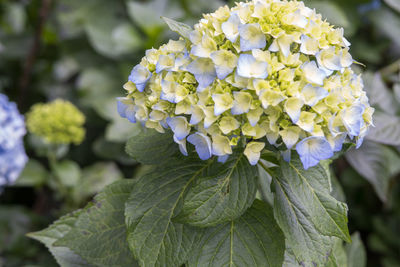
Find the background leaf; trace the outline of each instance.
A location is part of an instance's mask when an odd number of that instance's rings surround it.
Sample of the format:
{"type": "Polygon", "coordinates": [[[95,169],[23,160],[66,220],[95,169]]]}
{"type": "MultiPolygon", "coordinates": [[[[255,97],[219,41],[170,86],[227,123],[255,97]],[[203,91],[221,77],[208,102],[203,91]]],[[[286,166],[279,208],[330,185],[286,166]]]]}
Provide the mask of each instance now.
{"type": "Polygon", "coordinates": [[[366,137],[366,139],[376,142],[384,144],[399,146],[400,144],[400,118],[382,112],[376,111],[373,116],[373,120],[375,127],[371,127],[366,137]]]}
{"type": "Polygon", "coordinates": [[[346,244],[347,260],[347,266],[350,267],[365,267],[366,265],[366,253],[365,248],[360,237],[360,235],[357,231],[356,233],[352,234],[351,239],[352,237],[352,243],[348,244],[346,244]]]}
{"type": "Polygon", "coordinates": [[[361,147],[357,150],[353,149],[346,153],[346,158],[353,168],[364,177],[371,183],[380,199],[384,202],[387,201],[388,189],[390,179],[392,174],[386,164],[391,161],[391,157],[397,157],[396,163],[400,158],[388,148],[383,145],[370,141],[365,141],[361,147]]]}

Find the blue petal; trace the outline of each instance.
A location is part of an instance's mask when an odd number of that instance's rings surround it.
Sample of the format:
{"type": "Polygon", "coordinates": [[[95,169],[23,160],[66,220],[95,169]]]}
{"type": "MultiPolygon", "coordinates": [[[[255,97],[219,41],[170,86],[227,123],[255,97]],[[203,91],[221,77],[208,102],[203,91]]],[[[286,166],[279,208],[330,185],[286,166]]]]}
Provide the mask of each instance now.
{"type": "Polygon", "coordinates": [[[142,65],[138,64],[133,68],[129,77],[129,81],[133,82],[136,86],[139,91],[142,93],[148,81],[151,77],[152,75],[150,71],[142,65]]]}
{"type": "Polygon", "coordinates": [[[237,31],[240,24],[240,19],[238,15],[239,14],[233,13],[227,21],[221,24],[221,28],[223,32],[225,35],[225,37],[233,43],[235,43],[239,34],[238,32],[234,33],[232,33],[232,29],[236,29],[234,30],[237,31]]]}
{"type": "Polygon", "coordinates": [[[344,142],[346,138],[346,134],[342,134],[337,136],[334,138],[334,144],[333,151],[336,152],[340,151],[342,149],[343,145],[344,142]]]}
{"type": "Polygon", "coordinates": [[[365,108],[362,104],[357,104],[345,110],[346,117],[343,121],[344,124],[347,130],[351,136],[358,136],[360,133],[361,129],[364,124],[364,120],[362,116],[364,112],[365,108]]]}
{"type": "Polygon", "coordinates": [[[177,140],[181,140],[185,138],[189,134],[190,130],[190,129],[187,124],[186,118],[181,116],[177,116],[179,117],[174,117],[172,118],[170,117],[166,119],[166,121],[168,125],[174,133],[174,137],[175,136],[177,140]]]}
{"type": "Polygon", "coordinates": [[[117,110],[119,114],[122,118],[126,118],[126,113],[125,115],[128,106],[121,102],[122,101],[117,101],[117,110]]]}
{"type": "Polygon", "coordinates": [[[229,156],[230,155],[225,155],[223,156],[219,156],[218,158],[218,162],[223,163],[224,163],[228,160],[229,156]]]}
{"type": "Polygon", "coordinates": [[[320,160],[328,159],[333,156],[333,151],[328,141],[323,137],[312,136],[306,138],[299,142],[296,146],[296,150],[298,153],[305,169],[307,169],[318,164],[320,160]]]}
{"type": "Polygon", "coordinates": [[[240,43],[240,47],[241,51],[249,51],[253,49],[264,49],[267,43],[266,42],[266,38],[265,36],[262,32],[259,25],[257,24],[244,24],[239,26],[240,43]],[[253,34],[249,36],[248,33],[250,29],[254,31],[257,29],[258,34],[254,35],[253,34]]]}
{"type": "Polygon", "coordinates": [[[300,156],[300,159],[302,163],[305,170],[306,170],[311,167],[316,166],[319,162],[319,160],[317,160],[307,155],[303,156],[300,156]]]}
{"type": "Polygon", "coordinates": [[[195,74],[195,77],[199,84],[200,88],[204,88],[203,89],[207,87],[211,84],[212,84],[216,77],[216,74],[212,73],[211,74],[207,73],[203,73],[205,74],[195,74]]]}
{"type": "Polygon", "coordinates": [[[174,140],[179,146],[180,151],[183,155],[188,156],[188,154],[186,146],[186,141],[185,139],[181,140],[178,140],[174,135],[174,140]]]}
{"type": "Polygon", "coordinates": [[[286,162],[290,162],[291,158],[291,150],[289,149],[281,152],[283,158],[286,162]]]}
{"type": "Polygon", "coordinates": [[[212,154],[211,153],[211,141],[209,137],[201,133],[197,133],[190,135],[187,139],[187,141],[194,145],[197,152],[201,160],[206,160],[210,158],[212,154]]]}
{"type": "Polygon", "coordinates": [[[237,74],[242,77],[249,78],[255,78],[264,79],[268,77],[268,63],[266,62],[258,61],[253,55],[247,54],[241,54],[238,59],[237,74]]]}
{"type": "Polygon", "coordinates": [[[216,66],[216,71],[218,79],[222,80],[226,78],[231,72],[232,74],[233,69],[228,67],[218,66],[216,66]]]}
{"type": "Polygon", "coordinates": [[[142,83],[138,84],[140,83],[135,84],[138,90],[138,91],[143,92],[147,83],[146,81],[146,83],[142,83]]]}
{"type": "Polygon", "coordinates": [[[198,83],[200,88],[204,88],[210,85],[215,79],[217,75],[216,72],[214,64],[211,59],[203,58],[198,58],[198,59],[194,61],[187,66],[187,70],[194,75],[198,83]]]}
{"type": "Polygon", "coordinates": [[[135,118],[136,113],[133,106],[127,108],[125,114],[127,119],[132,123],[136,123],[136,116],[135,118]]]}
{"type": "Polygon", "coordinates": [[[356,145],[356,149],[358,149],[362,144],[364,140],[364,136],[358,136],[357,138],[356,145]]]}

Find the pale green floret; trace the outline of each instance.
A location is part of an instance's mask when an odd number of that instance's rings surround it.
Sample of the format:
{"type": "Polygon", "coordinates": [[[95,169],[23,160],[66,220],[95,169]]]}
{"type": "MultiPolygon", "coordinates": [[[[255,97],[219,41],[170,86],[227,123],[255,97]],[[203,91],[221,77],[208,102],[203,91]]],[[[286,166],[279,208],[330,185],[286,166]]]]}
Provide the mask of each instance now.
{"type": "Polygon", "coordinates": [[[332,26],[313,10],[306,7],[302,1],[255,0],[245,3],[239,3],[231,9],[225,6],[210,14],[206,14],[186,37],[176,41],[171,41],[157,49],[150,49],[132,74],[129,82],[124,85],[127,95],[121,102],[122,116],[163,133],[167,127],[175,131],[174,139],[186,155],[186,140],[195,145],[202,158],[207,159],[212,155],[223,157],[232,153],[232,147],[242,143],[239,139],[249,140],[244,153],[252,164],[256,164],[267,141],[286,153],[291,149],[299,150],[305,167],[310,166],[319,160],[314,153],[310,159],[307,148],[310,143],[320,145],[326,149],[329,143],[332,151],[327,151],[326,156],[341,149],[343,142],[355,141],[359,146],[372,122],[373,109],[369,105],[361,78],[350,69],[353,59],[349,52],[350,43],[343,37],[343,29],[332,26]],[[185,128],[177,124],[185,121],[185,128]]]}
{"type": "Polygon", "coordinates": [[[34,105],[26,116],[26,122],[29,132],[45,140],[46,142],[54,144],[67,144],[72,143],[76,145],[82,143],[85,135],[85,130],[83,127],[85,120],[85,116],[70,102],[62,100],[56,100],[50,103],[42,104],[42,103],[34,105]]]}

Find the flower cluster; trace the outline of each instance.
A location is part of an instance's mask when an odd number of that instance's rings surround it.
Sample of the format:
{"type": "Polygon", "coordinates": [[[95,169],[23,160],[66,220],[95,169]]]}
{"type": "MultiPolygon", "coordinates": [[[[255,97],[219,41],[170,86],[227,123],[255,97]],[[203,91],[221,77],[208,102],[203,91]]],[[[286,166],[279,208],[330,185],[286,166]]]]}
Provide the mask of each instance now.
{"type": "Polygon", "coordinates": [[[350,43],[343,37],[343,29],[332,26],[318,14],[299,1],[256,0],[246,3],[239,3],[231,9],[226,6],[211,14],[206,14],[194,28],[190,35],[177,41],[172,40],[158,49],[149,49],[140,63],[134,67],[124,88],[128,96],[119,98],[118,110],[121,116],[162,132],[169,127],[174,133],[174,141],[180,145],[182,153],[187,154],[186,142],[193,144],[201,159],[205,160],[216,154],[222,161],[232,153],[232,147],[237,146],[239,138],[246,138],[247,144],[244,153],[252,164],[256,164],[267,141],[282,151],[283,155],[290,155],[291,150],[297,150],[305,168],[316,165],[320,160],[330,158],[335,151],[341,150],[343,143],[354,141],[359,147],[372,121],[373,109],[369,105],[361,77],[350,70],[353,60],[349,52],[350,43]]]}
{"type": "Polygon", "coordinates": [[[85,120],[84,114],[77,109],[73,104],[67,101],[58,99],[50,103],[42,104],[35,104],[27,115],[27,126],[29,131],[37,136],[42,138],[47,142],[53,144],[68,144],[70,143],[79,144],[83,141],[85,134],[85,130],[83,127],[85,120]]]}
{"type": "Polygon", "coordinates": [[[26,132],[24,120],[23,116],[19,112],[15,103],[9,101],[6,95],[0,94],[0,187],[8,184],[12,184],[18,177],[25,165],[28,159],[25,152],[23,144],[23,137],[26,132]]]}

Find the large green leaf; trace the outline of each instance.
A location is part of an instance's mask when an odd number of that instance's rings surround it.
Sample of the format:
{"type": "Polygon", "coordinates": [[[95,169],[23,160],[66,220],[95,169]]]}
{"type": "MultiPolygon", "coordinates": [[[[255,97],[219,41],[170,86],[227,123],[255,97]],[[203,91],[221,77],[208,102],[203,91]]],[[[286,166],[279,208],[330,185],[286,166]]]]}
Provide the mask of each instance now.
{"type": "Polygon", "coordinates": [[[374,115],[374,121],[375,127],[371,127],[366,137],[366,139],[380,143],[385,144],[391,145],[398,146],[400,145],[400,118],[396,116],[377,111],[374,115]]]}
{"type": "Polygon", "coordinates": [[[143,130],[130,138],[127,143],[126,148],[126,152],[132,157],[136,160],[144,164],[159,164],[168,159],[175,154],[179,154],[178,145],[174,143],[172,133],[169,131],[163,134],[151,129],[143,129],[143,130]]]}
{"type": "Polygon", "coordinates": [[[325,168],[320,165],[304,170],[298,156],[293,156],[291,163],[281,160],[279,169],[274,170],[273,175],[273,182],[275,193],[274,212],[278,223],[284,232],[289,243],[298,261],[306,266],[321,265],[325,263],[332,248],[332,239],[328,236],[336,236],[342,238],[343,240],[350,241],[347,225],[347,205],[338,201],[330,195],[330,183],[328,174],[325,168]]]}
{"type": "Polygon", "coordinates": [[[73,229],[72,229],[61,239],[53,245],[67,247],[89,262],[99,266],[112,267],[110,266],[121,267],[125,266],[128,267],[138,266],[132,254],[129,250],[126,240],[126,230],[124,220],[124,205],[129,195],[135,184],[135,180],[121,180],[105,188],[105,190],[96,196],[93,203],[89,204],[81,213],[78,218],[73,229]]]}
{"type": "Polygon", "coordinates": [[[352,235],[352,243],[350,244],[346,244],[347,260],[347,266],[350,267],[365,267],[367,261],[365,248],[358,232],[357,232],[353,234],[352,235]]]}
{"type": "Polygon", "coordinates": [[[383,145],[370,141],[364,141],[363,145],[357,150],[353,149],[346,153],[346,159],[354,169],[371,183],[380,199],[384,202],[387,201],[390,177],[395,173],[392,173],[390,163],[394,161],[393,158],[398,162],[400,159],[398,155],[394,153],[391,149],[383,145]]]}
{"type": "Polygon", "coordinates": [[[202,267],[207,266],[212,267],[239,266],[262,266],[269,267],[273,266],[282,267],[285,245],[284,236],[274,219],[272,208],[266,203],[259,200],[255,200],[253,206],[247,210],[245,214],[237,219],[215,227],[205,228],[202,236],[196,247],[192,251],[188,263],[188,267],[202,267]]]}
{"type": "Polygon", "coordinates": [[[129,246],[142,267],[155,266],[179,266],[184,263],[195,239],[193,234],[189,234],[193,229],[189,226],[173,222],[173,218],[179,211],[181,207],[184,194],[193,182],[201,177],[203,173],[213,162],[212,160],[207,161],[193,160],[189,158],[185,160],[172,161],[160,166],[154,170],[146,174],[139,179],[127,202],[125,211],[129,246]]]}
{"type": "Polygon", "coordinates": [[[255,198],[257,187],[257,179],[258,173],[256,167],[250,165],[241,150],[240,152],[231,156],[226,163],[222,164],[217,162],[213,164],[204,172],[203,176],[195,180],[193,185],[188,191],[184,199],[182,210],[178,217],[179,221],[190,225],[203,227],[212,226],[235,219],[244,213],[251,205],[255,198]]]}
{"type": "Polygon", "coordinates": [[[28,236],[41,242],[47,247],[61,267],[93,267],[96,265],[89,264],[83,259],[67,247],[63,246],[54,246],[54,243],[58,240],[64,237],[74,226],[78,217],[82,212],[82,210],[78,211],[62,217],[47,228],[41,231],[27,234],[28,236]]]}

